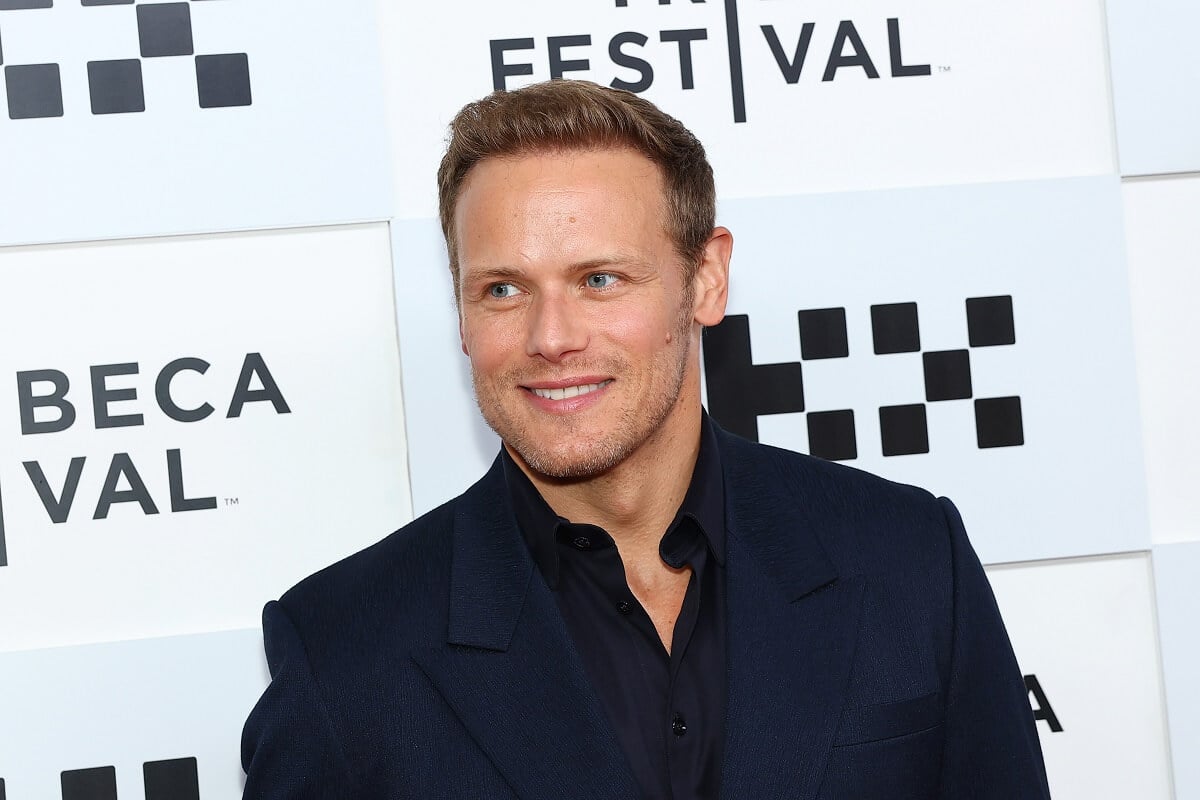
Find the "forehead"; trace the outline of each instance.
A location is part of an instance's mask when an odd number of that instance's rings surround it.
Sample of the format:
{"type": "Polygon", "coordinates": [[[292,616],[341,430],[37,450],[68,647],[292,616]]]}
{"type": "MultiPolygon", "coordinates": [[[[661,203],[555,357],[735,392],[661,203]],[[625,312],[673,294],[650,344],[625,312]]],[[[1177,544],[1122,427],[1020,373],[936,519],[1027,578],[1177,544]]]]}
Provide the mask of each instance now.
{"type": "Polygon", "coordinates": [[[516,246],[532,253],[556,247],[595,246],[594,239],[606,239],[613,245],[646,245],[665,236],[665,201],[661,169],[638,151],[622,148],[553,151],[485,159],[472,168],[462,186],[455,211],[454,226],[463,267],[499,246],[516,246]]]}

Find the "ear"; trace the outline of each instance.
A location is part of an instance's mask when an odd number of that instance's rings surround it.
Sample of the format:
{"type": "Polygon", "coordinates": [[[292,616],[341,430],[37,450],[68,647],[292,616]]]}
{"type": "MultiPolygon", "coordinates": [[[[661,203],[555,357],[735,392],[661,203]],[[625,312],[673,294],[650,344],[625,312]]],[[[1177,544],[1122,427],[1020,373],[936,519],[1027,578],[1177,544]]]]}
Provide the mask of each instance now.
{"type": "Polygon", "coordinates": [[[458,315],[459,319],[458,327],[460,339],[460,346],[463,354],[469,357],[469,353],[465,338],[463,320],[461,310],[458,315]]]}
{"type": "Polygon", "coordinates": [[[703,326],[714,326],[724,318],[728,295],[729,266],[733,247],[733,238],[731,232],[723,227],[716,227],[705,246],[702,258],[694,277],[694,321],[703,326]]]}

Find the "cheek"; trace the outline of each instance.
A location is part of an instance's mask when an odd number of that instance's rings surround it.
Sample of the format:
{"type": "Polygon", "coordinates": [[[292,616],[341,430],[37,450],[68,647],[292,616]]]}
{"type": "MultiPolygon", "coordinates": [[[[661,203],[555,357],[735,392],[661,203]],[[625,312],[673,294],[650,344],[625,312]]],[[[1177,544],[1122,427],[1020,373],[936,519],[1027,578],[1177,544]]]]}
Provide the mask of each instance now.
{"type": "Polygon", "coordinates": [[[601,309],[594,320],[598,330],[603,330],[609,340],[620,344],[630,351],[650,352],[660,348],[671,339],[678,309],[667,309],[656,304],[631,303],[608,305],[601,309]]]}
{"type": "Polygon", "coordinates": [[[521,352],[523,344],[520,327],[509,320],[498,320],[494,319],[480,320],[466,319],[462,327],[463,344],[475,371],[485,371],[501,367],[517,353],[521,352]]]}

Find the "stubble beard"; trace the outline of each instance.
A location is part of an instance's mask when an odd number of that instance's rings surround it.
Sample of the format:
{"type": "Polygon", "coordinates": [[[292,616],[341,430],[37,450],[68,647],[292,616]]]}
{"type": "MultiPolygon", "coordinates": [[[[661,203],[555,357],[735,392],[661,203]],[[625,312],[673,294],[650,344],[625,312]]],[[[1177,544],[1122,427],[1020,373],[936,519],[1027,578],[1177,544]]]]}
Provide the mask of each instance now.
{"type": "MultiPolygon", "coordinates": [[[[681,313],[673,333],[673,347],[659,353],[650,367],[649,381],[643,396],[627,398],[627,406],[619,410],[615,424],[602,441],[586,438],[589,432],[581,429],[585,422],[569,416],[557,417],[553,424],[534,430],[528,419],[512,412],[500,398],[500,394],[538,379],[522,369],[503,373],[492,386],[500,386],[493,391],[472,366],[472,378],[478,407],[485,421],[504,443],[514,450],[531,470],[549,478],[560,480],[580,480],[602,475],[623,462],[660,430],[679,400],[691,355],[690,316],[681,313]],[[546,438],[584,442],[585,446],[563,450],[554,446],[555,441],[547,442],[546,438]]],[[[619,390],[620,376],[632,374],[625,360],[574,368],[581,373],[616,375],[614,386],[619,390]]],[[[690,310],[690,301],[683,308],[690,310]]]]}

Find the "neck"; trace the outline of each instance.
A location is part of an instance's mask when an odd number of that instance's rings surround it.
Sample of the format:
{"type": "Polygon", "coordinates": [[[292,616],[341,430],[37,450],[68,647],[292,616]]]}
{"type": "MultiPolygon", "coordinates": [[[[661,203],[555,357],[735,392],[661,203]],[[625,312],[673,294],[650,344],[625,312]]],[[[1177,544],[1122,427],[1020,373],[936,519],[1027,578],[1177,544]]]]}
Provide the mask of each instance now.
{"type": "Polygon", "coordinates": [[[661,427],[624,461],[604,473],[584,479],[565,481],[552,479],[531,470],[514,450],[508,450],[555,513],[575,522],[595,524],[605,529],[613,538],[626,560],[643,556],[657,560],[659,541],[676,513],[689,487],[699,451],[701,411],[697,384],[695,393],[685,390],[661,427]]]}

